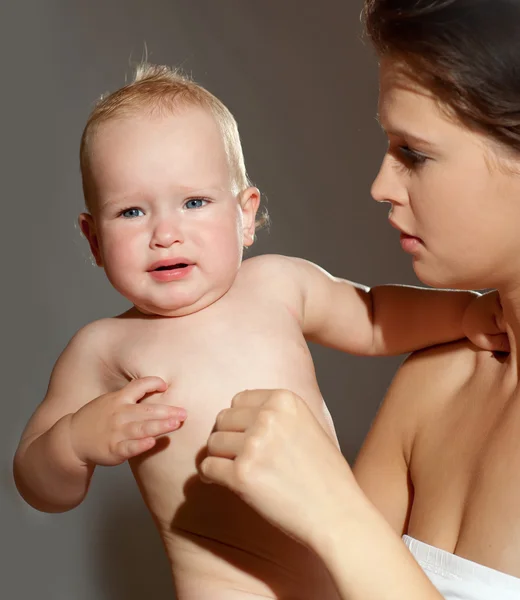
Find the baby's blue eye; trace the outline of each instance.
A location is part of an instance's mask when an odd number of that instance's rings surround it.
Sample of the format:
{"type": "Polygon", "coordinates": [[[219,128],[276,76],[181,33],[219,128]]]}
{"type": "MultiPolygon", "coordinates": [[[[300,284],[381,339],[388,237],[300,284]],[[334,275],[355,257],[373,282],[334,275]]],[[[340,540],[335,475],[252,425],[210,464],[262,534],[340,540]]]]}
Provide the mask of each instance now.
{"type": "Polygon", "coordinates": [[[193,198],[188,200],[185,204],[185,207],[189,209],[195,209],[200,208],[205,205],[206,205],[208,201],[202,198],[193,198]]]}
{"type": "Polygon", "coordinates": [[[133,218],[144,215],[143,211],[141,209],[135,208],[130,208],[121,212],[120,215],[125,218],[133,218]]]}

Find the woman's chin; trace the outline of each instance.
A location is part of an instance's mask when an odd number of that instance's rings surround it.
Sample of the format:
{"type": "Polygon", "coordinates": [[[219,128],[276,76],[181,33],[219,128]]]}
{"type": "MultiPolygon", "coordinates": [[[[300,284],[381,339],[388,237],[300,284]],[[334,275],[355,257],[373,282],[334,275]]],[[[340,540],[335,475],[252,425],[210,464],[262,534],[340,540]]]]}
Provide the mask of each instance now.
{"type": "Polygon", "coordinates": [[[437,266],[428,265],[425,261],[414,259],[413,264],[413,269],[418,279],[424,284],[433,288],[467,290],[484,289],[475,282],[467,277],[467,273],[463,275],[455,273],[450,270],[441,268],[437,266]]]}

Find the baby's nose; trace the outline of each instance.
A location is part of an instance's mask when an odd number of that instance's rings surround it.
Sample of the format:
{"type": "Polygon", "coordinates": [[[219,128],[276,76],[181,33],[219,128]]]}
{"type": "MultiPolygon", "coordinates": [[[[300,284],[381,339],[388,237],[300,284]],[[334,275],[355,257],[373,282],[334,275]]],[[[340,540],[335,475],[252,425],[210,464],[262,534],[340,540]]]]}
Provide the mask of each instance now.
{"type": "Polygon", "coordinates": [[[151,245],[154,247],[169,247],[176,243],[184,243],[184,237],[180,220],[175,218],[169,218],[167,219],[163,219],[157,223],[154,229],[151,241],[151,245]]]}

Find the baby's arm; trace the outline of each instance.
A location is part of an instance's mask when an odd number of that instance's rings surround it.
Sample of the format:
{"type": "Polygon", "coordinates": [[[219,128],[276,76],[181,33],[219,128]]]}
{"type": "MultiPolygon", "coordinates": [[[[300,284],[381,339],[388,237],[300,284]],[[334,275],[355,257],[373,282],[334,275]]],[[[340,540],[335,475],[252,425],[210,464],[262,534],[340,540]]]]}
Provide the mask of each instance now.
{"type": "Polygon", "coordinates": [[[29,421],[24,431],[14,459],[14,476],[19,491],[26,501],[37,509],[50,512],[57,512],[74,507],[82,501],[86,493],[94,467],[86,464],[77,457],[72,446],[70,432],[71,415],[89,401],[106,391],[101,384],[99,361],[88,329],[84,329],[74,336],[59,358],[52,372],[46,396],[29,421]]]}
{"type": "Polygon", "coordinates": [[[171,431],[178,427],[179,421],[174,422],[176,408],[153,404],[137,405],[138,401],[147,394],[167,389],[165,383],[159,378],[151,377],[133,381],[117,391],[107,389],[107,370],[98,352],[101,341],[95,327],[89,326],[76,334],[58,360],[53,370],[46,396],[31,418],[24,432],[14,459],[14,474],[17,488],[26,501],[37,509],[48,512],[61,512],[77,506],[85,496],[96,464],[117,464],[152,447],[155,443],[153,436],[171,431]]]}
{"type": "MultiPolygon", "coordinates": [[[[367,355],[380,355],[399,354],[464,338],[466,334],[463,328],[464,316],[468,307],[480,294],[469,291],[450,291],[395,285],[378,286],[371,288],[332,276],[316,265],[302,259],[288,258],[292,263],[293,275],[298,280],[303,296],[303,331],[308,340],[354,354],[367,355]]],[[[491,311],[488,318],[491,324],[492,318],[491,311]]],[[[496,334],[498,330],[484,332],[496,334]]]]}

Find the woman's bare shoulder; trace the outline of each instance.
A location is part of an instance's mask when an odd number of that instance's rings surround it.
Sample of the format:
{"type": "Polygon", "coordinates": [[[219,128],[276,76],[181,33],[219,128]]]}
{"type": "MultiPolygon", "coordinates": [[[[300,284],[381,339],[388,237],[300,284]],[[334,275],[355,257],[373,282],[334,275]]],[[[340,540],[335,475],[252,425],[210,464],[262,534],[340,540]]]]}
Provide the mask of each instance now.
{"type": "Polygon", "coordinates": [[[401,405],[410,406],[410,402],[420,410],[433,405],[438,405],[455,398],[464,386],[468,385],[480,370],[481,366],[492,356],[491,352],[480,349],[467,340],[440,345],[412,353],[403,363],[395,376],[389,391],[390,400],[401,405]]]}
{"type": "Polygon", "coordinates": [[[482,353],[490,355],[490,351],[484,351],[478,348],[468,340],[460,340],[460,341],[438,345],[414,352],[405,361],[400,369],[406,371],[406,376],[410,377],[419,376],[435,377],[442,373],[446,379],[456,385],[465,382],[474,372],[478,365],[482,353]]]}

